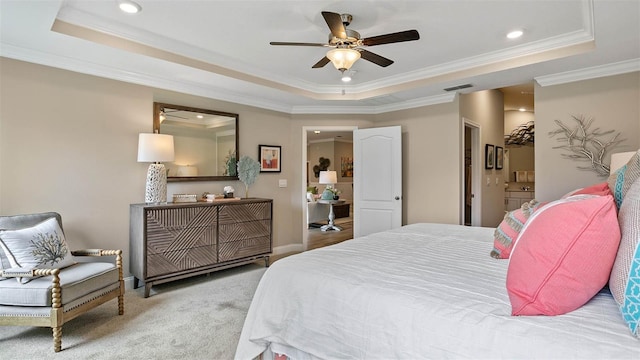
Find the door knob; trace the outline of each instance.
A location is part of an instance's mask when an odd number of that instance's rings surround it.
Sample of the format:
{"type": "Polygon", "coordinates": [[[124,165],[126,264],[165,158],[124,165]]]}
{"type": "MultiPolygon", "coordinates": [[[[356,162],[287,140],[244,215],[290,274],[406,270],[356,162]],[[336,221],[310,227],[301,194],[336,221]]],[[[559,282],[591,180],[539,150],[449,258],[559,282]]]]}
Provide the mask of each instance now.
{"type": "Polygon", "coordinates": [[[395,200],[400,200],[400,198],[401,197],[397,196],[396,195],[395,200]]]}

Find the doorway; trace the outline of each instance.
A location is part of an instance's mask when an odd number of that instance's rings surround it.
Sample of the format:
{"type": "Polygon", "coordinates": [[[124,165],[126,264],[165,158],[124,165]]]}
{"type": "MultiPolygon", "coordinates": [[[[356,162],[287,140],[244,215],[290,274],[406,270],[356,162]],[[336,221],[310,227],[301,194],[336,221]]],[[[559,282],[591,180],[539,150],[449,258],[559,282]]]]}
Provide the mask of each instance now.
{"type": "Polygon", "coordinates": [[[353,186],[351,181],[353,164],[353,130],[357,129],[357,126],[302,126],[302,149],[301,180],[303,192],[300,197],[303,210],[303,239],[302,243],[303,251],[353,238],[353,186]],[[328,213],[326,220],[318,217],[316,212],[310,211],[310,207],[319,207],[314,203],[310,204],[307,195],[308,188],[317,188],[319,193],[323,191],[326,185],[321,185],[314,171],[314,166],[319,165],[319,156],[331,159],[327,169],[338,172],[338,182],[335,187],[341,191],[340,198],[345,201],[336,217],[335,223],[344,230],[337,232],[323,232],[314,224],[328,222],[328,213]],[[311,159],[309,147],[314,144],[322,148],[333,149],[332,154],[320,155],[316,151],[311,159]]]}
{"type": "Polygon", "coordinates": [[[462,118],[463,125],[462,138],[462,142],[461,177],[461,185],[460,223],[467,226],[478,226],[482,223],[481,214],[481,191],[480,187],[481,175],[480,137],[481,133],[480,125],[469,119],[462,118]]]}

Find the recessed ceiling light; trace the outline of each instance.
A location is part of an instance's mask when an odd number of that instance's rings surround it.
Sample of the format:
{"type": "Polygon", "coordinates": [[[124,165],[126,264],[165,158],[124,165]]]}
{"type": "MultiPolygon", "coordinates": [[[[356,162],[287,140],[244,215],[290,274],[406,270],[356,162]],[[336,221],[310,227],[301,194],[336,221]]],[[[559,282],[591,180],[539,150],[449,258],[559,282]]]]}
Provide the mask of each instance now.
{"type": "Polygon", "coordinates": [[[203,119],[204,116],[202,115],[197,115],[196,117],[199,119],[203,119]]]}
{"type": "Polygon", "coordinates": [[[142,9],[140,5],[130,0],[120,0],[118,3],[119,7],[122,11],[130,14],[134,14],[140,12],[142,9]]]}
{"type": "Polygon", "coordinates": [[[520,113],[521,112],[525,112],[527,110],[524,108],[519,108],[520,113]]]}
{"type": "Polygon", "coordinates": [[[523,35],[523,31],[521,30],[516,30],[512,31],[507,34],[507,38],[511,39],[515,39],[520,37],[523,35]]]}
{"type": "Polygon", "coordinates": [[[314,134],[319,134],[322,132],[318,130],[316,130],[315,129],[314,134]]]}
{"type": "Polygon", "coordinates": [[[343,74],[343,76],[341,78],[342,82],[350,82],[352,80],[351,76],[350,76],[347,74],[343,74]]]}

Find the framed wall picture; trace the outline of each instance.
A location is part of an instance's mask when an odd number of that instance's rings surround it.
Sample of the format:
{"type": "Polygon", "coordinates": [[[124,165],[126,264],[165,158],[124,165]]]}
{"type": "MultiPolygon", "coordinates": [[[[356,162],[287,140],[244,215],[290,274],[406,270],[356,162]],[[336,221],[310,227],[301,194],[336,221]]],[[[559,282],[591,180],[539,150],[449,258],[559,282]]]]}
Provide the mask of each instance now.
{"type": "Polygon", "coordinates": [[[503,167],[504,151],[503,147],[496,146],[495,161],[495,168],[499,170],[504,168],[503,167]]]}
{"type": "Polygon", "coordinates": [[[495,157],[494,152],[494,145],[489,144],[485,144],[485,169],[493,169],[494,167],[494,161],[495,157]]]}
{"type": "Polygon", "coordinates": [[[281,172],[281,146],[269,145],[259,145],[259,152],[260,172],[281,172]]]}

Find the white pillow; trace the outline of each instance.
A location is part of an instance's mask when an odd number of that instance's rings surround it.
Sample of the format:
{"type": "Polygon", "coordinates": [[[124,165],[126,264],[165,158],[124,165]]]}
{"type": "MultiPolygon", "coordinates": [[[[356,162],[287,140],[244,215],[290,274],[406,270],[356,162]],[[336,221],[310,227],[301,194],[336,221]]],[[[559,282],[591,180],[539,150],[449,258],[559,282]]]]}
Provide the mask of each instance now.
{"type": "MultiPolygon", "coordinates": [[[[57,221],[56,218],[50,218],[32,227],[14,230],[0,230],[0,244],[7,257],[12,268],[16,268],[33,269],[33,268],[44,269],[63,268],[74,264],[73,256],[66,243],[64,234],[57,221]]],[[[19,278],[18,282],[25,282],[19,278]]]]}
{"type": "Polygon", "coordinates": [[[618,216],[621,232],[621,241],[609,280],[609,286],[612,294],[619,306],[623,317],[633,334],[640,337],[640,313],[637,308],[640,303],[640,178],[631,185],[624,198],[618,216]]]}

